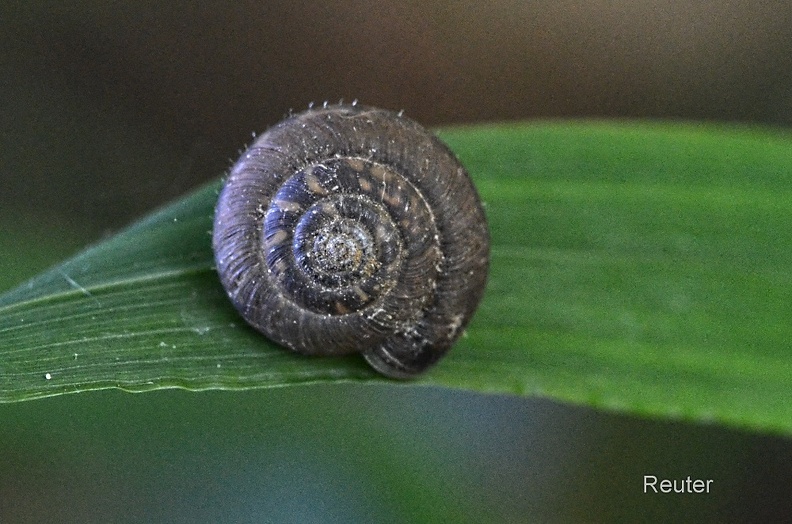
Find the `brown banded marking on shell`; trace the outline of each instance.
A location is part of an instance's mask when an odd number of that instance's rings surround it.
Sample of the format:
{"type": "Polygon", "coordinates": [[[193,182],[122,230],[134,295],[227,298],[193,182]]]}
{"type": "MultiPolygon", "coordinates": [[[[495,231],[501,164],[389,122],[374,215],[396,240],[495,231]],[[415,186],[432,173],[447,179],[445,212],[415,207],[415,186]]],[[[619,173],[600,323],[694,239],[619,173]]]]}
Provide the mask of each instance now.
{"type": "Polygon", "coordinates": [[[440,360],[467,325],[483,294],[488,269],[489,238],[483,209],[469,176],[447,147],[421,126],[399,114],[374,108],[338,105],[314,109],[290,117],[259,136],[232,169],[217,203],[213,239],[218,274],[231,300],[248,323],[274,341],[303,354],[334,355],[359,352],[381,373],[398,379],[414,376],[440,360]]]}

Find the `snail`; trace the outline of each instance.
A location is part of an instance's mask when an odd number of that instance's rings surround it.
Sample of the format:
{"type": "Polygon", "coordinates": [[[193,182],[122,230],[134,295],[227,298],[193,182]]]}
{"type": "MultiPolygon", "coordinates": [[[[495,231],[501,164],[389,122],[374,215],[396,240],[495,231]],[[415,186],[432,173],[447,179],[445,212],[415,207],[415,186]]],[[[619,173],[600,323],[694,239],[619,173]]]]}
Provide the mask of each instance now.
{"type": "Polygon", "coordinates": [[[470,177],[448,147],[420,125],[396,112],[353,104],[325,105],[293,115],[261,134],[232,167],[219,196],[214,220],[213,243],[217,273],[231,301],[247,323],[276,343],[306,355],[338,355],[360,352],[373,368],[388,377],[409,379],[436,363],[464,331],[484,293],[489,263],[489,235],[484,211],[470,177]]]}

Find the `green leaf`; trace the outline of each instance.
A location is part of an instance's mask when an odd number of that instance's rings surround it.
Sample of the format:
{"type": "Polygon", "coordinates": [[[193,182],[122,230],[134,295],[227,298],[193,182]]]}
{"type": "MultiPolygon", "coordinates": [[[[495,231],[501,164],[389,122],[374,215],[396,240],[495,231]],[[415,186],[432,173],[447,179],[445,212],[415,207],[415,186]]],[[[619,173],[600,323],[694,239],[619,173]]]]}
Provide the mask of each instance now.
{"type": "MultiPolygon", "coordinates": [[[[685,124],[579,123],[568,122],[482,126],[444,131],[441,135],[467,165],[486,204],[493,239],[491,276],[485,300],[466,334],[440,364],[413,383],[491,392],[546,396],[575,403],[653,416],[688,418],[792,434],[792,146],[789,135],[766,130],[685,124]]],[[[213,270],[210,235],[213,208],[219,184],[212,184],[160,211],[127,230],[0,297],[0,402],[112,387],[140,391],[172,387],[192,389],[240,389],[338,381],[385,382],[356,357],[310,359],[276,347],[244,325],[224,295],[213,270]]]]}

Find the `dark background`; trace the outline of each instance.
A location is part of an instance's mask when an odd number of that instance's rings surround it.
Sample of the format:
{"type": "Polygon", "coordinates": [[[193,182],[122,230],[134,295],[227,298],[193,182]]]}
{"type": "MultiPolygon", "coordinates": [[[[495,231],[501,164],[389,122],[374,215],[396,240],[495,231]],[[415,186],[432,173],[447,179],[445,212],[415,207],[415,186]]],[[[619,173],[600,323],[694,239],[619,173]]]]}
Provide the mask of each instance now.
{"type": "MultiPolygon", "coordinates": [[[[5,2],[0,8],[0,286],[5,289],[86,245],[110,235],[143,214],[222,174],[252,135],[311,102],[350,100],[397,110],[429,126],[540,118],[673,118],[788,126],[792,121],[792,10],[786,2],[704,1],[492,1],[376,2],[359,0],[322,3],[309,1],[175,2],[76,2],[68,6],[35,2],[5,2]]],[[[554,520],[601,521],[682,515],[699,519],[742,520],[791,514],[792,446],[790,440],[680,422],[655,422],[570,407],[539,399],[484,396],[441,390],[340,386],[238,394],[165,392],[140,395],[105,392],[0,407],[0,521],[74,520],[256,520],[264,514],[273,519],[364,521],[409,518],[378,498],[380,490],[359,479],[352,498],[340,473],[367,480],[373,473],[308,454],[304,426],[319,418],[333,425],[336,397],[351,411],[343,422],[364,428],[358,446],[381,447],[380,427],[365,425],[373,413],[388,412],[398,423],[387,429],[396,446],[412,450],[411,461],[433,460],[427,476],[443,478],[468,504],[471,518],[519,522],[530,517],[554,520]],[[709,496],[640,495],[643,474],[713,478],[717,492],[709,496]],[[304,506],[319,495],[305,486],[338,486],[325,494],[336,506],[304,506]],[[211,505],[191,503],[218,491],[213,478],[246,488],[221,490],[211,505]],[[265,423],[285,405],[294,406],[279,422],[265,423]],[[206,435],[231,435],[238,430],[246,435],[244,451],[236,439],[206,435]]],[[[355,456],[354,448],[343,448],[345,429],[335,434],[341,455],[355,456]]]]}
{"type": "Polygon", "coordinates": [[[262,131],[289,111],[315,102],[359,99],[362,103],[400,110],[427,125],[555,117],[653,117],[788,124],[792,117],[792,11],[786,2],[703,1],[592,1],[395,2],[347,1],[326,3],[288,0],[226,2],[86,2],[63,6],[24,2],[3,8],[0,37],[0,126],[3,203],[87,223],[93,234],[118,228],[144,212],[223,172],[254,131],[262,131]]]}

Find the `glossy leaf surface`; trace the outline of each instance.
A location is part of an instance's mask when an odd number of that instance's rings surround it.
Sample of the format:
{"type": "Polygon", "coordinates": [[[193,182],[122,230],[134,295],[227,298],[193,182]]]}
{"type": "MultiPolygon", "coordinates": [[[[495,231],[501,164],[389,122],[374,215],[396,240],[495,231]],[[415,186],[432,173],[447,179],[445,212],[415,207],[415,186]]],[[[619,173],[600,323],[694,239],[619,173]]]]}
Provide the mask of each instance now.
{"type": "MultiPolygon", "coordinates": [[[[727,423],[755,429],[792,433],[792,321],[792,139],[775,131],[678,124],[578,123],[566,122],[481,126],[448,130],[440,134],[467,166],[485,202],[493,240],[491,274],[486,297],[466,335],[437,367],[406,386],[428,384],[481,391],[547,396],[575,403],[648,415],[727,423]]],[[[111,387],[135,391],[175,387],[191,389],[242,389],[342,381],[383,381],[358,358],[305,358],[274,346],[243,324],[224,295],[213,269],[209,233],[219,183],[207,186],[0,297],[0,401],[6,402],[111,387]]]]}

